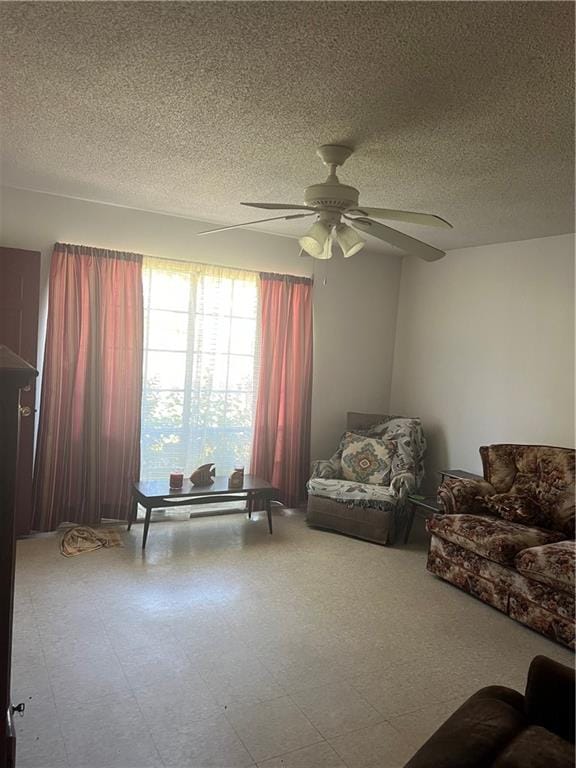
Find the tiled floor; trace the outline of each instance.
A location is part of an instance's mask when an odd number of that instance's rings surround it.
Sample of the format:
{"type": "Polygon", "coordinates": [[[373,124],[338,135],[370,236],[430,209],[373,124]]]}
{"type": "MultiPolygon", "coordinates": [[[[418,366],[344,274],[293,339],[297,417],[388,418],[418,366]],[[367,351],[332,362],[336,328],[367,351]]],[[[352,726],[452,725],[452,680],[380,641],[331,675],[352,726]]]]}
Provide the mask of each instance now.
{"type": "Polygon", "coordinates": [[[522,689],[530,659],[539,652],[572,664],[572,654],[425,572],[425,539],[419,530],[408,547],[386,548],[307,528],[300,513],[275,514],[274,535],[269,537],[264,520],[239,515],[153,524],[145,554],[140,549],[142,526],[123,534],[124,547],[66,559],[59,554],[57,535],[30,539],[18,543],[13,702],[26,702],[26,716],[18,720],[18,768],[248,768],[398,768],[463,699],[482,685],[498,683],[522,689]]]}

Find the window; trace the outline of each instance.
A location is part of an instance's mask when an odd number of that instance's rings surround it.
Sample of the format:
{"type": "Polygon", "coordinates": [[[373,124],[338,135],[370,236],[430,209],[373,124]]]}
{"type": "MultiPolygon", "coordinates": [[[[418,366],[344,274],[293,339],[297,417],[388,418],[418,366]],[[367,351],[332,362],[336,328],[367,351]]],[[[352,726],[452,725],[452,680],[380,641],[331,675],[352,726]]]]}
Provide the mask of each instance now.
{"type": "Polygon", "coordinates": [[[218,474],[227,474],[236,466],[249,466],[257,382],[258,346],[258,276],[254,273],[183,262],[146,258],[143,264],[144,301],[144,365],[142,409],[141,476],[147,479],[166,478],[171,470],[181,469],[187,475],[201,463],[215,462],[218,474]]]}

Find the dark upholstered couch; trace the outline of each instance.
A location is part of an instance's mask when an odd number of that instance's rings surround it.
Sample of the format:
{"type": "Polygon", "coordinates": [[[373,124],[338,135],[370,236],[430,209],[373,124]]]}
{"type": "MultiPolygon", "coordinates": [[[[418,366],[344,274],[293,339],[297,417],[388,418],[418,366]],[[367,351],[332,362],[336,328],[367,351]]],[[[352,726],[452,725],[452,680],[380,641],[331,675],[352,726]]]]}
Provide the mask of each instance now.
{"type": "Polygon", "coordinates": [[[543,656],[537,656],[530,666],[525,695],[506,687],[493,686],[482,689],[472,696],[447,720],[406,764],[405,768],[574,768],[574,671],[543,656]]]}
{"type": "Polygon", "coordinates": [[[574,507],[575,451],[557,447],[498,444],[480,448],[484,472],[484,480],[445,479],[438,492],[445,514],[434,517],[427,522],[431,538],[427,564],[428,570],[530,627],[567,646],[574,647],[575,629],[574,620],[575,600],[574,596],[576,553],[574,538],[574,507]]]}

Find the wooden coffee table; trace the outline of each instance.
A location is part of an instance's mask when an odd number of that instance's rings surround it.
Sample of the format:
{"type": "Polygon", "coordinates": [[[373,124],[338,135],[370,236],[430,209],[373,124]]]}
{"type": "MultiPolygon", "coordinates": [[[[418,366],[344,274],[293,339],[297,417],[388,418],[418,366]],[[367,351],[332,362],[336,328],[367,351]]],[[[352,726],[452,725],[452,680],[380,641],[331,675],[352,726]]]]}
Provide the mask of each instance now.
{"type": "Polygon", "coordinates": [[[237,501],[247,501],[247,510],[250,517],[254,508],[254,501],[261,501],[267,514],[269,533],[272,534],[271,499],[279,497],[279,491],[266,481],[253,475],[245,475],[243,487],[239,489],[228,489],[228,476],[215,476],[213,484],[206,486],[195,486],[185,478],[182,489],[171,489],[167,480],[138,481],[133,484],[133,502],[128,527],[128,531],[136,520],[137,504],[140,503],[146,510],[143,535],[142,548],[145,548],[148,534],[152,510],[156,508],[161,508],[237,501]]]}

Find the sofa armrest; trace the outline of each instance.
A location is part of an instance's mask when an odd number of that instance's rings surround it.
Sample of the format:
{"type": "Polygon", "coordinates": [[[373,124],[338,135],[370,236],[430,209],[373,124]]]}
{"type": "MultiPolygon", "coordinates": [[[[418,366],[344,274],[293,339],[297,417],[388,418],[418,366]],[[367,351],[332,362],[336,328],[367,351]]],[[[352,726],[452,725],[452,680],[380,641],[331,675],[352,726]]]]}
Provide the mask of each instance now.
{"type": "Polygon", "coordinates": [[[389,488],[391,493],[402,503],[405,501],[408,495],[416,492],[416,483],[414,474],[407,472],[397,474],[392,477],[389,488]]]}
{"type": "Polygon", "coordinates": [[[328,460],[315,460],[312,465],[311,478],[337,479],[339,476],[339,469],[333,459],[328,460]]]}
{"type": "Polygon", "coordinates": [[[575,711],[575,695],[574,691],[575,679],[574,669],[563,665],[547,657],[540,655],[534,658],[529,669],[525,697],[525,712],[530,721],[551,731],[562,738],[574,743],[575,733],[574,723],[575,711]]]}
{"type": "Polygon", "coordinates": [[[438,489],[438,500],[442,507],[445,514],[485,514],[486,510],[482,504],[480,497],[497,494],[495,488],[485,480],[475,480],[459,478],[446,477],[438,489]]]}
{"type": "Polygon", "coordinates": [[[500,686],[492,686],[482,689],[469,698],[449,717],[405,765],[404,768],[484,768],[495,764],[495,757],[526,725],[526,718],[522,708],[523,698],[519,692],[500,686]]]}

